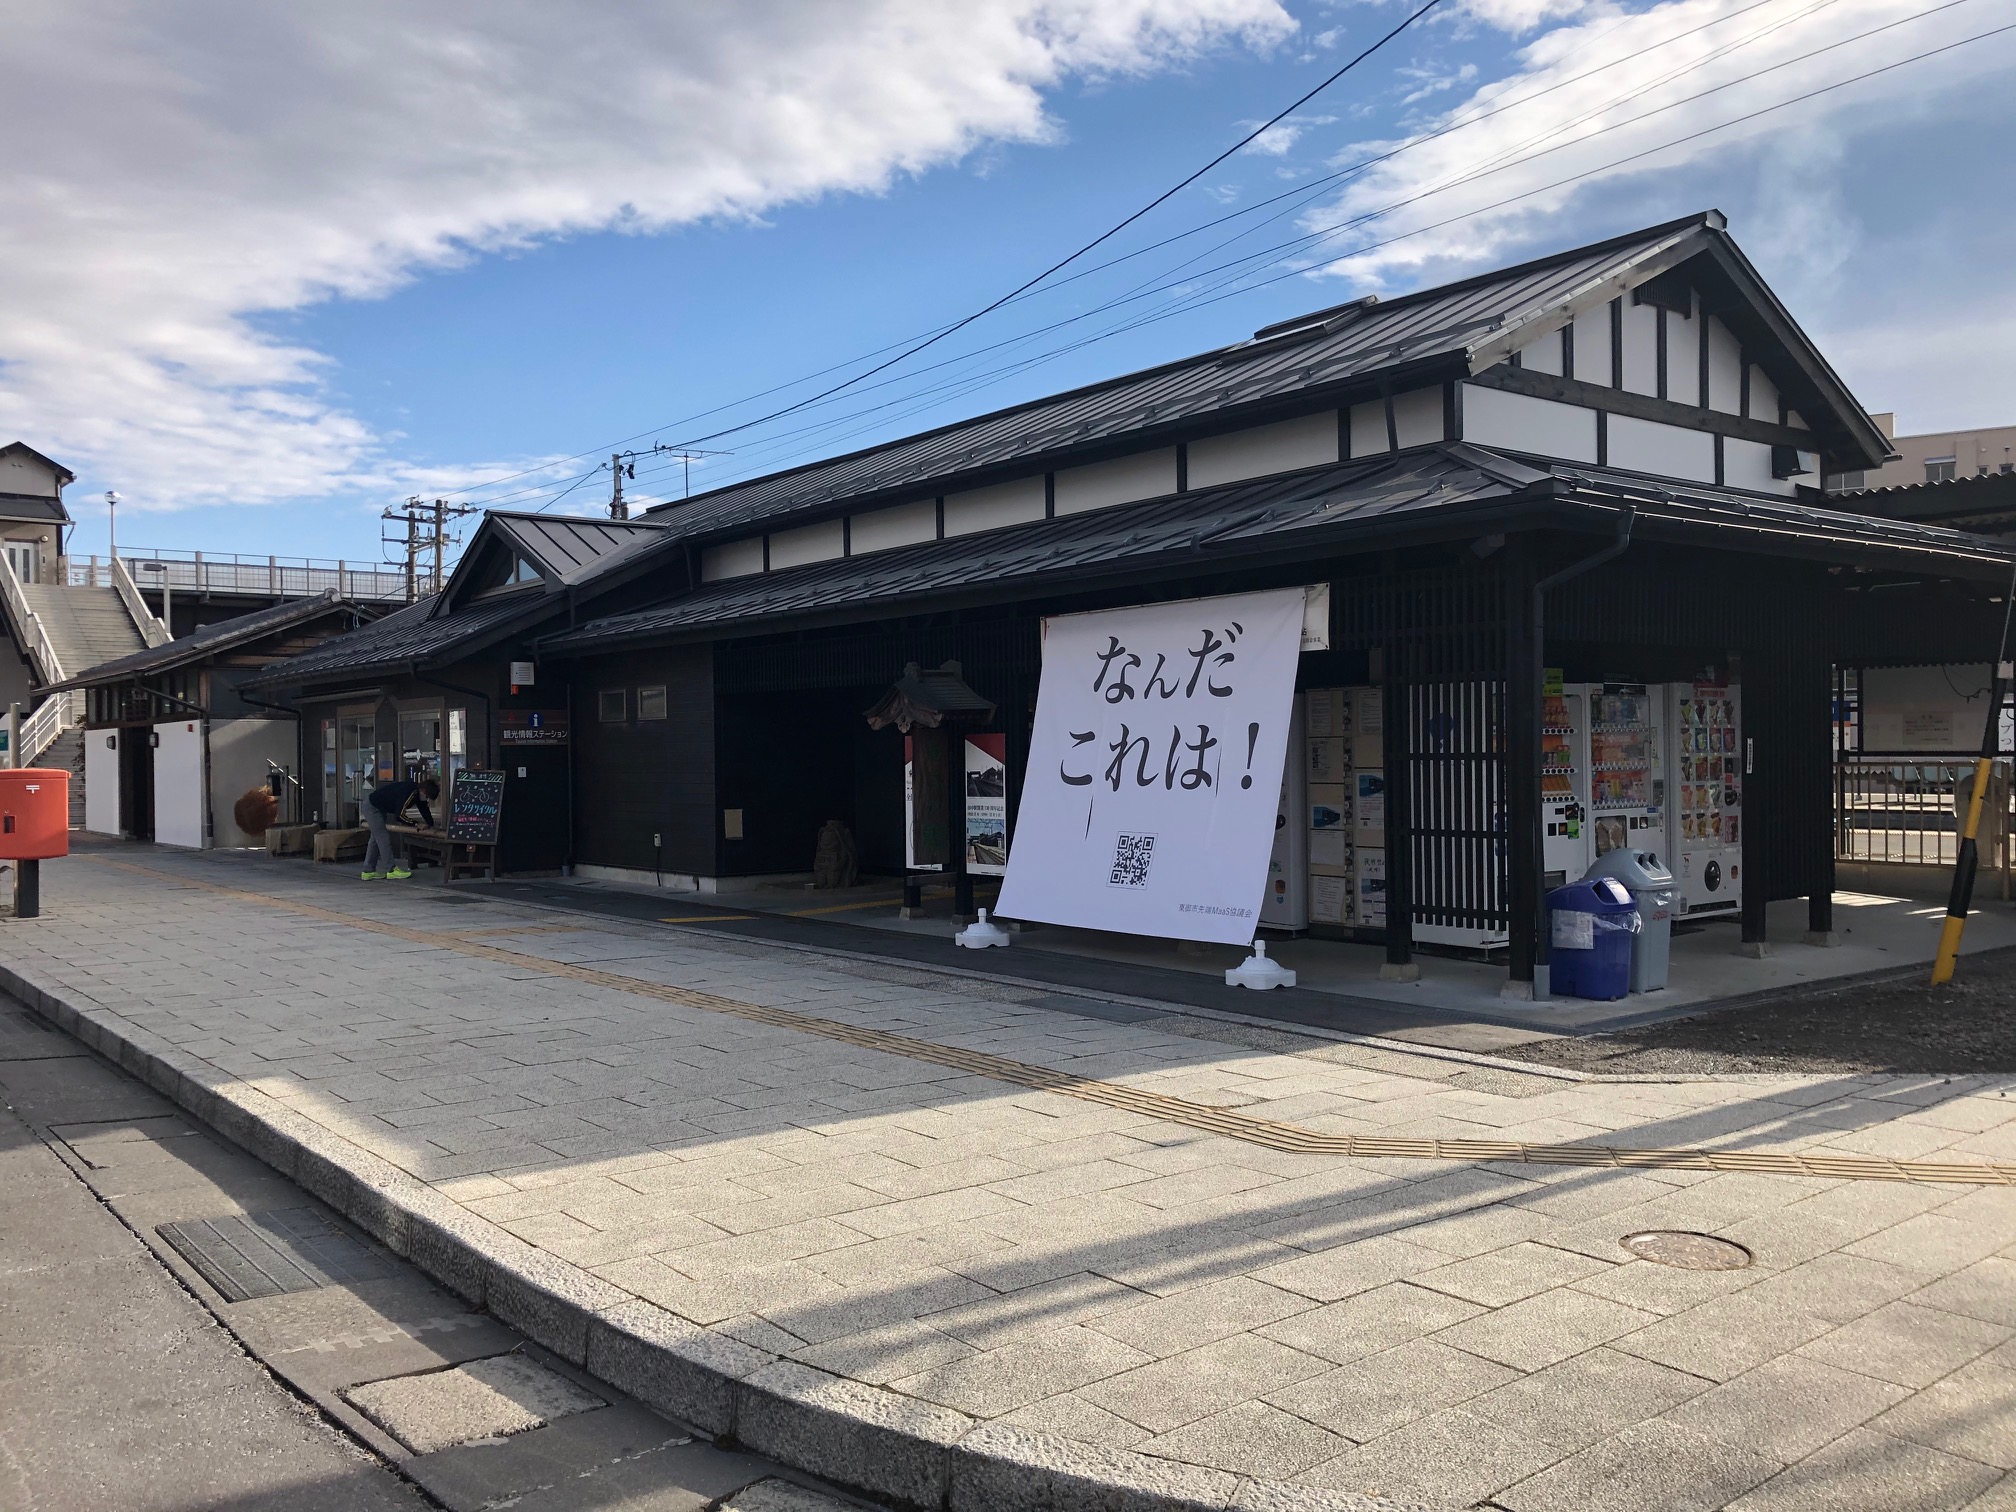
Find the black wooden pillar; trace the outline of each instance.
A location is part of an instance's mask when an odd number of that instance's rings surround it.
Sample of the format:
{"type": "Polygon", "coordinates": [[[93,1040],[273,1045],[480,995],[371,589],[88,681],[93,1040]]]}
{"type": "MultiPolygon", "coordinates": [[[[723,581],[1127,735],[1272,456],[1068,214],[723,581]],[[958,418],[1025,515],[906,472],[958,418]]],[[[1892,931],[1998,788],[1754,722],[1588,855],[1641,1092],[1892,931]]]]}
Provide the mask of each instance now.
{"type": "Polygon", "coordinates": [[[1762,956],[1768,947],[1768,904],[1775,879],[1768,837],[1773,830],[1784,833],[1789,816],[1782,806],[1786,796],[1771,779],[1784,732],[1778,706],[1787,693],[1774,658],[1760,653],[1744,655],[1739,662],[1741,699],[1737,734],[1738,774],[1742,797],[1740,939],[1744,953],[1762,956]]]}
{"type": "Polygon", "coordinates": [[[1384,980],[1413,980],[1419,977],[1412,950],[1413,884],[1412,722],[1406,648],[1389,640],[1382,651],[1382,758],[1385,786],[1386,922],[1384,980]]]}
{"type": "Polygon", "coordinates": [[[1506,996],[1523,997],[1546,994],[1548,938],[1542,917],[1541,879],[1543,822],[1540,799],[1541,708],[1544,652],[1534,614],[1535,565],[1529,539],[1514,536],[1506,547],[1506,743],[1505,780],[1509,975],[1506,996]]]}

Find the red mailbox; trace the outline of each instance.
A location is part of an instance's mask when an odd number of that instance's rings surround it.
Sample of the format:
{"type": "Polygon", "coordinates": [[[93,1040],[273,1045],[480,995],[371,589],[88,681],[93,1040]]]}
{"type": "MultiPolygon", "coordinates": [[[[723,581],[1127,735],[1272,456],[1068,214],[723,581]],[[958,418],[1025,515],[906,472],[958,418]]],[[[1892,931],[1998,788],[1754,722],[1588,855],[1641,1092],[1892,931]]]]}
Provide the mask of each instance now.
{"type": "Polygon", "coordinates": [[[69,855],[69,772],[59,769],[0,769],[0,860],[31,860],[62,857],[69,855]]]}

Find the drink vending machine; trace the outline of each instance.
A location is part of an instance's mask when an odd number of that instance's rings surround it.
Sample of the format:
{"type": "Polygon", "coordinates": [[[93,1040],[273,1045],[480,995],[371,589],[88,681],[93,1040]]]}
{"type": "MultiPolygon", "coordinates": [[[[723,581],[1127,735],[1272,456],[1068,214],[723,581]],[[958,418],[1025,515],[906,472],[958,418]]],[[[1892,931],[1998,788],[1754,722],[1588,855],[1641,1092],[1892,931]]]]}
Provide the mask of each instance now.
{"type": "Polygon", "coordinates": [[[1672,760],[1667,786],[1668,829],[1674,854],[1669,864],[1681,887],[1680,913],[1685,916],[1704,916],[1741,910],[1741,802],[1747,751],[1740,733],[1740,688],[1725,681],[1703,680],[1667,686],[1672,760]]]}
{"type": "Polygon", "coordinates": [[[1665,854],[1663,690],[1639,684],[1563,684],[1561,691],[1543,696],[1541,773],[1543,881],[1548,890],[1580,879],[1593,862],[1614,849],[1625,847],[1665,854]]]}

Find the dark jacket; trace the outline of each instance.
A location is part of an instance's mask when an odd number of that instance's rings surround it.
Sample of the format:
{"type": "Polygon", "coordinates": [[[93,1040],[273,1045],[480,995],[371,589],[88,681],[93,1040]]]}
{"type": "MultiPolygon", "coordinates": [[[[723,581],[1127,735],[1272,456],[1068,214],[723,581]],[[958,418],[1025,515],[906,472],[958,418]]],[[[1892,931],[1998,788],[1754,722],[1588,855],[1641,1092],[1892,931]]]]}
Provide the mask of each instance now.
{"type": "Polygon", "coordinates": [[[372,807],[387,816],[388,820],[396,820],[410,800],[416,799],[422,824],[431,829],[435,824],[427,799],[419,794],[419,785],[411,780],[380,784],[369,792],[368,800],[372,807]]]}

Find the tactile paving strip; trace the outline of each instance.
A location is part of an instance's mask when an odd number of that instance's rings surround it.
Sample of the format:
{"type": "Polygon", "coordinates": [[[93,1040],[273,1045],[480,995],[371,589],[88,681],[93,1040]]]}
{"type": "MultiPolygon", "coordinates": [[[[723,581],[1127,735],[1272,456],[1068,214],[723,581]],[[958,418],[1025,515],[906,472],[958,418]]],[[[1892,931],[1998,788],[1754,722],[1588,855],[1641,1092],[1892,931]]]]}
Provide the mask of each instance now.
{"type": "Polygon", "coordinates": [[[311,1207],[160,1224],[155,1231],[205,1278],[227,1301],[236,1302],[393,1275],[397,1267],[330,1222],[311,1207]]]}
{"type": "Polygon", "coordinates": [[[530,955],[450,935],[416,929],[100,857],[88,858],[102,864],[283,910],[560,978],[778,1027],[1136,1113],[1277,1150],[1353,1158],[1386,1158],[1759,1173],[1823,1178],[1985,1185],[2016,1185],[2016,1164],[1993,1162],[1930,1162],[1809,1152],[1671,1148],[1637,1149],[1594,1145],[1326,1134],[1136,1088],[969,1050],[530,955]]]}

